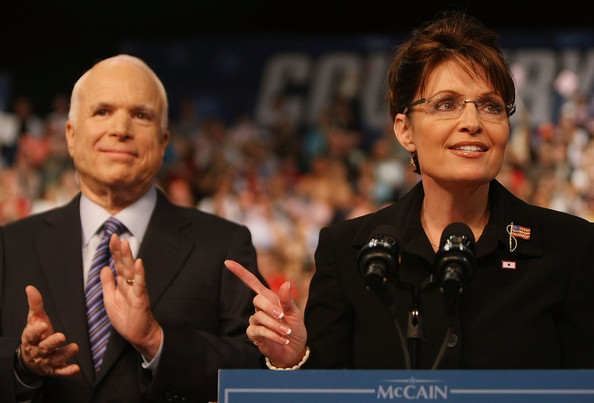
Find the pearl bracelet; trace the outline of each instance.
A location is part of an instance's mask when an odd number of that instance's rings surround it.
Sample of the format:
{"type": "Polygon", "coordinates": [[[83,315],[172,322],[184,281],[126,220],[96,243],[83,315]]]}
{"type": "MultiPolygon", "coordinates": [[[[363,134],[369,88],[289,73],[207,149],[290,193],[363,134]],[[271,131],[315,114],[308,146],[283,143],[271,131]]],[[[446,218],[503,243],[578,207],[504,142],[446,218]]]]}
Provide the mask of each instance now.
{"type": "Polygon", "coordinates": [[[265,357],[266,364],[269,369],[274,370],[296,370],[300,368],[308,359],[310,354],[310,349],[308,345],[306,348],[306,352],[300,362],[292,367],[288,368],[280,368],[273,366],[268,357],[265,357]]]}

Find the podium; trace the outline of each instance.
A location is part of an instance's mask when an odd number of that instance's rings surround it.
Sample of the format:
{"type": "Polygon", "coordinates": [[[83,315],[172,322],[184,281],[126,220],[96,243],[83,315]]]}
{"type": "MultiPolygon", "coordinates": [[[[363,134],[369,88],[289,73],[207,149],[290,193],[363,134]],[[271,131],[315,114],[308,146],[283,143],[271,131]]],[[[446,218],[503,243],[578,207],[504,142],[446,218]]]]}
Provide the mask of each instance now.
{"type": "Polygon", "coordinates": [[[285,371],[259,370],[219,370],[219,403],[284,402],[305,402],[309,403],[348,402],[412,401],[483,402],[594,402],[594,370],[307,370],[285,371]]]}

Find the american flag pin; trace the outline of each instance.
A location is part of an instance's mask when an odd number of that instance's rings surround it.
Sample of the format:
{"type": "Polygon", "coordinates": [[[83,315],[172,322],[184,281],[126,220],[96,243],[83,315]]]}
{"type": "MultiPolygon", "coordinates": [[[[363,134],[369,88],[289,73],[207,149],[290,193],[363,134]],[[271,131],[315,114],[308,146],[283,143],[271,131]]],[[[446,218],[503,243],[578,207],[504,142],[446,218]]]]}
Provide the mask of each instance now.
{"type": "Polygon", "coordinates": [[[502,269],[515,270],[516,268],[516,261],[514,261],[502,260],[502,269]]]}
{"type": "Polygon", "coordinates": [[[517,245],[517,241],[516,237],[526,240],[530,240],[531,230],[529,227],[524,227],[519,225],[515,225],[512,221],[506,228],[509,235],[509,247],[510,253],[516,250],[517,245]]]}
{"type": "Polygon", "coordinates": [[[530,238],[531,229],[530,228],[517,225],[513,225],[513,222],[510,236],[511,235],[514,236],[527,240],[531,239],[530,238]]]}

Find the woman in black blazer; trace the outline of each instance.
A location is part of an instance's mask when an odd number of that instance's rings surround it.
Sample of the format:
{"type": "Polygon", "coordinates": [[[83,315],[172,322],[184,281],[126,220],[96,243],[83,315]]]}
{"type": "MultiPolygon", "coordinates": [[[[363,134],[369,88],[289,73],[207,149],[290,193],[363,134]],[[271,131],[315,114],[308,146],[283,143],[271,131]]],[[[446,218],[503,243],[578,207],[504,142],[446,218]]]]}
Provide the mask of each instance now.
{"type": "Polygon", "coordinates": [[[273,368],[594,368],[594,229],[591,223],[574,216],[528,205],[514,196],[495,180],[501,169],[510,131],[509,118],[515,110],[515,90],[509,67],[499,48],[497,35],[472,18],[452,12],[414,31],[410,39],[399,47],[388,73],[388,102],[397,140],[411,155],[411,164],[422,180],[396,204],[369,215],[335,224],[321,231],[316,256],[316,272],[311,282],[304,323],[285,286],[276,297],[230,261],[226,265],[260,295],[253,301],[257,312],[251,317],[247,335],[258,346],[273,368]]]}

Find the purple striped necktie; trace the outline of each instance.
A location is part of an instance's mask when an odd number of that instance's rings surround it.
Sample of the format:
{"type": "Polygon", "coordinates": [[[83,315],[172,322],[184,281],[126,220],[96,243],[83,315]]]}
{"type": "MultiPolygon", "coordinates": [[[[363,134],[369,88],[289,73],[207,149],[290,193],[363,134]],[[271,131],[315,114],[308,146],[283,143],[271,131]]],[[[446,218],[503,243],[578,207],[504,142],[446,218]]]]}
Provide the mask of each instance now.
{"type": "Polygon", "coordinates": [[[111,326],[105,310],[103,299],[103,295],[100,278],[100,272],[103,267],[109,265],[113,270],[113,263],[109,247],[109,241],[113,233],[121,234],[125,230],[125,226],[115,218],[111,217],[104,223],[102,228],[104,232],[92,260],[85,292],[85,297],[89,337],[95,372],[99,370],[103,360],[103,356],[107,346],[111,330],[111,326]]]}

